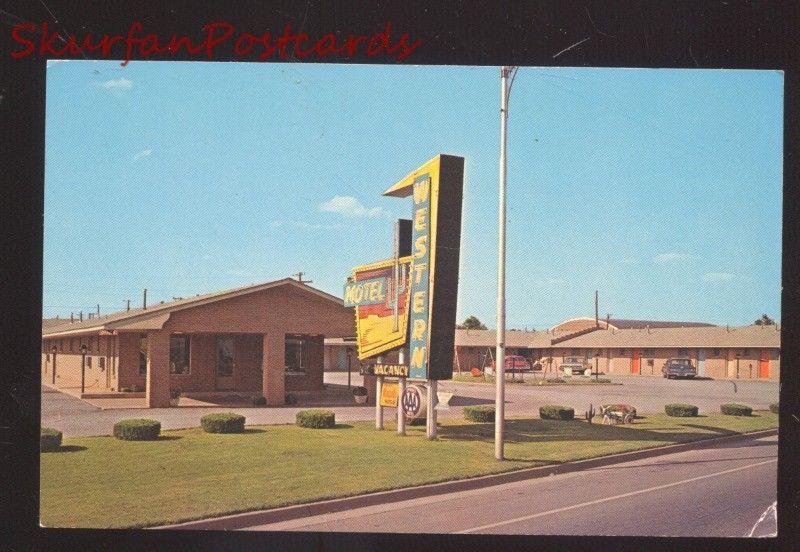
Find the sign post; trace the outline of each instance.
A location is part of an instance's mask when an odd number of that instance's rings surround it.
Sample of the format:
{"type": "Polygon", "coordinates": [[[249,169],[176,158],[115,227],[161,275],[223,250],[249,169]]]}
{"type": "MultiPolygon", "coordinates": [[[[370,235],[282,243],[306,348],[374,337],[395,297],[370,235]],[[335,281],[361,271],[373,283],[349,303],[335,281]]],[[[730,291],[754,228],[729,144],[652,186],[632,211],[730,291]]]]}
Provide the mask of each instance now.
{"type": "MultiPolygon", "coordinates": [[[[405,393],[406,387],[406,378],[402,376],[398,378],[398,390],[397,413],[397,435],[406,435],[405,426],[405,414],[403,406],[403,401],[402,399],[405,393]]],[[[404,347],[400,347],[398,354],[398,361],[401,365],[405,363],[405,352],[404,347]]]]}
{"type": "Polygon", "coordinates": [[[428,383],[426,425],[426,434],[429,439],[433,440],[437,438],[437,413],[436,409],[437,397],[437,380],[430,379],[428,383]]]}

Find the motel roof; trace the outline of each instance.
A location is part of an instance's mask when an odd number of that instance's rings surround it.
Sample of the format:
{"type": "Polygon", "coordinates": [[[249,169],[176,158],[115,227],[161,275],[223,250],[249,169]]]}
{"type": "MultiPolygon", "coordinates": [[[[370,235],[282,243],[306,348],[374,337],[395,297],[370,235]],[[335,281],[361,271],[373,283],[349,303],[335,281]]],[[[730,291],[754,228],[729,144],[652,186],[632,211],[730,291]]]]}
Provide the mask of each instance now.
{"type": "Polygon", "coordinates": [[[613,329],[600,329],[564,340],[552,345],[552,348],[719,348],[780,348],[780,332],[778,326],[754,326],[724,327],[718,326],[702,327],[632,329],[617,330],[613,329]]]}
{"type": "Polygon", "coordinates": [[[68,319],[43,319],[43,337],[55,337],[115,330],[135,330],[160,329],[172,312],[232,298],[272,288],[288,285],[342,305],[343,300],[291,278],[284,279],[184,298],[169,302],[154,303],[146,308],[135,308],[106,315],[72,322],[68,319]],[[53,320],[60,320],[64,323],[53,323],[53,320]]]}
{"type": "MultiPolygon", "coordinates": [[[[622,329],[594,329],[588,332],[573,332],[572,338],[568,332],[548,331],[507,331],[506,346],[512,348],[552,348],[556,349],[575,348],[771,348],[780,348],[780,332],[778,326],[756,326],[730,327],[705,325],[679,327],[622,329]]],[[[456,329],[455,345],[461,347],[494,347],[496,343],[496,332],[492,330],[476,330],[456,329]]]]}

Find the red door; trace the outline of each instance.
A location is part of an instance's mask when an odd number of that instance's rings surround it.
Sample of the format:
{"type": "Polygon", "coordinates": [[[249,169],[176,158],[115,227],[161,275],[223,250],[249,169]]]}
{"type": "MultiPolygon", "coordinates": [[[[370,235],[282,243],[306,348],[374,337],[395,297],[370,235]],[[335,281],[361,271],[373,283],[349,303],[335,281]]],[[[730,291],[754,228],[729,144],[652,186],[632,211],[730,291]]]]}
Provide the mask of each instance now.
{"type": "Polygon", "coordinates": [[[640,374],[640,363],[641,351],[633,349],[633,354],[631,366],[631,374],[640,374]]]}
{"type": "Polygon", "coordinates": [[[762,349],[759,364],[759,378],[765,379],[769,378],[769,349],[762,349]]]}

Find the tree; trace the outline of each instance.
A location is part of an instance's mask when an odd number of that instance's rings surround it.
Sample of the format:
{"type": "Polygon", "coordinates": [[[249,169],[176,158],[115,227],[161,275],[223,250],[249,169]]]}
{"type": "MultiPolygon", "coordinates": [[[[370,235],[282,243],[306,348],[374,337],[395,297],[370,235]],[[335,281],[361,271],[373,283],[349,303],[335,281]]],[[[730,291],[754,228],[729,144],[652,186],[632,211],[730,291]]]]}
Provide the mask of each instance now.
{"type": "Polygon", "coordinates": [[[754,322],[755,325],[762,326],[775,325],[775,321],[772,319],[766,314],[762,314],[762,316],[754,322]]]}
{"type": "Polygon", "coordinates": [[[469,329],[486,330],[487,328],[477,317],[473,316],[468,316],[470,317],[466,318],[462,324],[457,326],[460,329],[469,329]]]}

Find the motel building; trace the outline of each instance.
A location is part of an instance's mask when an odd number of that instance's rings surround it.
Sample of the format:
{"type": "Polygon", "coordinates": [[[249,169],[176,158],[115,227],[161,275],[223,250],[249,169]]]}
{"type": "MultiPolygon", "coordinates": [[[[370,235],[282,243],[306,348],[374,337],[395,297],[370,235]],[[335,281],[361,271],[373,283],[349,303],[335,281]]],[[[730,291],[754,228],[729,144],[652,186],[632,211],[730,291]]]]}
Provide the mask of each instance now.
{"type": "MultiPolygon", "coordinates": [[[[508,331],[506,337],[506,355],[522,355],[532,363],[539,363],[547,377],[557,377],[561,363],[577,359],[603,374],[662,377],[661,367],[668,358],[690,358],[700,377],[716,379],[747,379],[778,380],[780,371],[780,332],[778,326],[757,326],[729,327],[702,323],[610,319],[596,321],[589,317],[569,319],[545,331],[508,331]]],[[[470,330],[458,329],[455,337],[454,373],[469,372],[474,368],[483,370],[494,365],[496,334],[494,330],[470,330]]],[[[325,342],[325,370],[346,370],[356,357],[354,343],[341,339],[332,339],[325,342]]]]}
{"type": "Polygon", "coordinates": [[[143,396],[148,407],[165,407],[170,405],[171,390],[178,390],[184,395],[222,396],[226,394],[263,395],[268,405],[283,405],[287,393],[312,396],[323,391],[323,343],[326,338],[344,338],[355,334],[353,309],[344,307],[341,299],[293,279],[286,279],[131,309],[105,316],[71,320],[50,319],[43,322],[41,378],[45,385],[63,389],[80,390],[82,376],[87,397],[143,396]]]}

